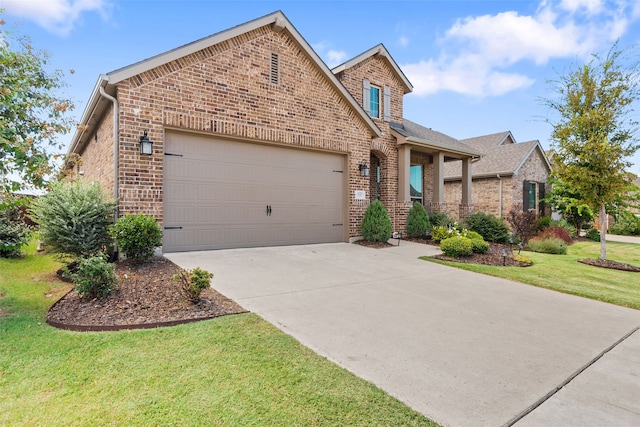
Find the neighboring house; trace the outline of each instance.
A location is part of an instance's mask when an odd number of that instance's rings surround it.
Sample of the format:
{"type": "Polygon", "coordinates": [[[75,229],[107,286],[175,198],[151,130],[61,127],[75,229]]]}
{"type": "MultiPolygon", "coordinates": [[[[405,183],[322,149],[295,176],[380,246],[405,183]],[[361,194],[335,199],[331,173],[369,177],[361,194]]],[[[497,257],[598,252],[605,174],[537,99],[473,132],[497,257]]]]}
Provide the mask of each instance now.
{"type": "Polygon", "coordinates": [[[106,74],[99,76],[69,150],[82,156],[82,179],[99,182],[118,199],[117,214],[142,213],[153,215],[164,227],[163,252],[348,241],[359,237],[363,213],[372,199],[378,198],[385,204],[396,230],[403,230],[412,198],[420,199],[431,209],[444,209],[444,163],[458,159],[465,174],[459,197],[448,202],[462,215],[472,210],[470,164],[481,153],[455,140],[403,119],[403,98],[413,87],[382,44],[331,70],[280,11],[257,19],[106,74]],[[153,146],[147,151],[141,150],[150,140],[153,146]]]}
{"type": "MultiPolygon", "coordinates": [[[[461,140],[461,142],[481,152],[483,157],[472,164],[474,210],[503,217],[514,207],[525,210],[534,209],[542,215],[550,215],[543,202],[547,188],[547,181],[551,170],[551,166],[538,140],[517,143],[510,131],[461,140]]],[[[445,165],[445,198],[447,202],[460,198],[461,162],[452,162],[445,165]]]]}

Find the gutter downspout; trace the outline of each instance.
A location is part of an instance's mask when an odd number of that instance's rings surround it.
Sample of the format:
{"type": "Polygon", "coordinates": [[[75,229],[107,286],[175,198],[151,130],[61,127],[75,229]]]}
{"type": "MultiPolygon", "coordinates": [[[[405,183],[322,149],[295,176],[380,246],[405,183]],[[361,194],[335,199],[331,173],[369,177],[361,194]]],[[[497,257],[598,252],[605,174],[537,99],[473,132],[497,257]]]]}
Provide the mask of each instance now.
{"type": "Polygon", "coordinates": [[[499,173],[496,176],[499,181],[499,216],[501,219],[502,215],[502,207],[503,191],[502,178],[499,173]]]}
{"type": "Polygon", "coordinates": [[[119,147],[118,134],[119,136],[118,119],[119,111],[117,99],[107,93],[101,85],[99,89],[101,96],[109,100],[113,103],[114,110],[113,115],[113,129],[114,151],[114,197],[115,201],[114,222],[118,219],[118,208],[119,188],[118,184],[119,170],[119,147]]]}

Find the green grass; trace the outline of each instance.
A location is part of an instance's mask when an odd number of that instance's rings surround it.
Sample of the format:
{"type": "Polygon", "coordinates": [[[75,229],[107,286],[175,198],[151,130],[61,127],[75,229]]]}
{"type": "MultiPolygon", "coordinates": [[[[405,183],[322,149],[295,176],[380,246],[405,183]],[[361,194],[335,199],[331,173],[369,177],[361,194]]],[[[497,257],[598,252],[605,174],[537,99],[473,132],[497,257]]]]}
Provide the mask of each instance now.
{"type": "Polygon", "coordinates": [[[20,260],[0,260],[0,307],[11,314],[0,319],[0,425],[117,425],[290,426],[349,425],[357,426],[436,425],[376,387],[317,355],[254,314],[235,315],[175,327],[146,330],[94,333],[68,332],[49,327],[44,321],[46,310],[54,300],[48,294],[60,294],[61,286],[50,277],[58,266],[50,256],[34,255],[32,246],[29,255],[20,260]]]}
{"type": "MultiPolygon", "coordinates": [[[[555,255],[530,252],[521,252],[534,260],[534,265],[527,267],[507,267],[448,262],[425,257],[423,259],[467,270],[490,275],[567,293],[636,309],[640,309],[640,273],[627,272],[590,266],[576,262],[582,258],[598,258],[600,242],[580,242],[569,246],[567,255],[555,255]]],[[[607,242],[607,258],[613,260],[630,264],[640,267],[640,245],[625,243],[607,242]]]]}

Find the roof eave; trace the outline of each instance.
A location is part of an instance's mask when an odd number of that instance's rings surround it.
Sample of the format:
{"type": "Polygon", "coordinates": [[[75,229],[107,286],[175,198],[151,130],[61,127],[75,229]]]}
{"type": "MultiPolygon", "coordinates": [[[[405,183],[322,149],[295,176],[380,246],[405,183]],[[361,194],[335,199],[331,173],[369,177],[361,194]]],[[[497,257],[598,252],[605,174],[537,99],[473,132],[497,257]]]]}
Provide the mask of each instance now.
{"type": "Polygon", "coordinates": [[[420,138],[409,136],[411,137],[406,137],[396,131],[392,129],[392,134],[397,137],[398,144],[411,143],[427,147],[460,155],[467,157],[478,158],[482,157],[482,153],[478,152],[474,150],[462,150],[438,143],[420,138]]]}
{"type": "Polygon", "coordinates": [[[98,110],[98,106],[102,98],[100,91],[100,87],[104,88],[107,87],[109,80],[108,76],[101,74],[98,79],[91,93],[89,100],[85,106],[83,113],[73,136],[67,152],[69,154],[79,151],[86,141],[86,137],[90,134],[89,129],[84,127],[86,125],[90,122],[91,118],[95,116],[97,112],[101,113],[102,109],[98,110]]]}
{"type": "MultiPolygon", "coordinates": [[[[479,174],[472,174],[472,179],[496,178],[498,177],[498,174],[501,178],[515,175],[513,171],[504,171],[502,172],[491,172],[479,174]]],[[[444,181],[457,181],[462,179],[461,175],[452,176],[446,177],[445,176],[444,181]]]]}

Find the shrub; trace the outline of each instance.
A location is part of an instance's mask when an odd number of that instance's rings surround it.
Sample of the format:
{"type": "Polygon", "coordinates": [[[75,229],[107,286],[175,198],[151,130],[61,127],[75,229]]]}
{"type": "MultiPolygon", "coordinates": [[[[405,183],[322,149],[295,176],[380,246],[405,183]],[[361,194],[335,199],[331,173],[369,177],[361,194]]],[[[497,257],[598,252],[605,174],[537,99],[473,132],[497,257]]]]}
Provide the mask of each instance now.
{"type": "Polygon", "coordinates": [[[472,240],[476,239],[484,241],[483,237],[478,233],[474,231],[463,229],[460,233],[461,236],[468,238],[472,240]]]}
{"type": "Polygon", "coordinates": [[[547,228],[551,225],[551,218],[546,216],[545,216],[538,218],[537,225],[537,230],[539,231],[543,230],[547,228]]]}
{"type": "Polygon", "coordinates": [[[445,226],[436,226],[431,229],[431,238],[434,243],[439,243],[443,240],[450,238],[454,236],[459,236],[458,231],[454,228],[449,227],[445,226]]]}
{"type": "Polygon", "coordinates": [[[429,223],[432,227],[445,226],[443,227],[451,226],[455,223],[454,219],[448,217],[445,213],[441,212],[432,212],[428,214],[429,223]]]}
{"type": "Polygon", "coordinates": [[[577,231],[575,227],[564,219],[560,219],[562,220],[552,220],[549,227],[554,226],[564,228],[571,237],[573,237],[577,236],[577,231]]]}
{"type": "Polygon", "coordinates": [[[8,199],[0,201],[0,257],[10,258],[14,258],[22,256],[22,248],[28,243],[31,236],[31,230],[22,219],[19,206],[15,200],[8,199]]]}
{"type": "Polygon", "coordinates": [[[530,258],[520,254],[512,254],[511,256],[513,260],[520,263],[525,264],[529,266],[533,264],[533,260],[530,258]]]}
{"type": "Polygon", "coordinates": [[[463,256],[468,256],[473,253],[472,246],[472,242],[470,239],[460,236],[455,236],[441,241],[440,247],[444,255],[451,257],[457,258],[463,256]]]}
{"type": "Polygon", "coordinates": [[[123,251],[127,258],[131,258],[139,262],[147,260],[153,257],[155,247],[160,246],[162,237],[162,232],[155,219],[151,216],[140,214],[128,214],[123,217],[119,218],[113,226],[109,229],[110,234],[115,240],[119,248],[123,251]]]}
{"type": "Polygon", "coordinates": [[[107,245],[111,242],[107,229],[113,217],[115,203],[106,200],[98,184],[86,185],[79,181],[74,183],[59,183],[48,193],[35,200],[33,211],[33,218],[39,226],[40,240],[44,243],[54,252],[79,258],[89,258],[104,251],[107,245]]]}
{"type": "Polygon", "coordinates": [[[409,237],[425,237],[430,225],[428,216],[423,206],[420,202],[416,201],[410,209],[408,214],[406,228],[406,232],[409,237]]]}
{"type": "Polygon", "coordinates": [[[390,219],[384,205],[379,200],[375,200],[367,207],[362,221],[361,230],[363,236],[365,240],[375,242],[387,242],[391,237],[392,227],[390,219]]]}
{"type": "Polygon", "coordinates": [[[612,234],[621,235],[640,235],[640,218],[635,217],[633,214],[627,211],[621,211],[614,223],[610,225],[608,232],[612,234]]]}
{"type": "Polygon", "coordinates": [[[567,246],[563,240],[559,238],[539,238],[537,237],[530,240],[528,245],[531,250],[535,252],[551,254],[567,254],[567,246]]]}
{"type": "Polygon", "coordinates": [[[470,239],[472,244],[472,252],[475,253],[483,254],[488,252],[489,247],[489,243],[487,242],[482,239],[470,239]]]}
{"type": "Polygon", "coordinates": [[[515,237],[526,244],[529,239],[535,235],[538,230],[537,212],[531,210],[525,211],[522,210],[521,205],[512,207],[507,216],[507,220],[515,237]]]}
{"type": "Polygon", "coordinates": [[[509,238],[509,231],[505,221],[492,215],[478,212],[480,213],[472,213],[465,221],[466,228],[472,231],[479,233],[486,241],[500,243],[506,243],[509,238]]]}
{"type": "Polygon", "coordinates": [[[200,295],[202,291],[210,286],[211,279],[214,275],[205,270],[203,270],[198,267],[190,271],[190,270],[181,269],[178,274],[174,275],[173,279],[181,282],[180,291],[187,299],[193,303],[197,303],[200,299],[200,295]]]}
{"type": "Polygon", "coordinates": [[[117,288],[118,279],[115,273],[114,264],[108,263],[103,256],[95,256],[93,257],[80,259],[74,273],[69,274],[74,284],[74,288],[78,293],[81,298],[86,299],[100,298],[108,295],[117,288]]]}
{"type": "Polygon", "coordinates": [[[586,233],[585,237],[591,240],[598,242],[600,242],[601,237],[599,231],[596,229],[591,229],[586,233]]]}
{"type": "Polygon", "coordinates": [[[536,237],[540,240],[547,239],[560,239],[564,241],[568,245],[572,244],[573,242],[570,231],[563,227],[555,226],[552,225],[546,229],[538,233],[536,237]]]}

